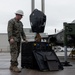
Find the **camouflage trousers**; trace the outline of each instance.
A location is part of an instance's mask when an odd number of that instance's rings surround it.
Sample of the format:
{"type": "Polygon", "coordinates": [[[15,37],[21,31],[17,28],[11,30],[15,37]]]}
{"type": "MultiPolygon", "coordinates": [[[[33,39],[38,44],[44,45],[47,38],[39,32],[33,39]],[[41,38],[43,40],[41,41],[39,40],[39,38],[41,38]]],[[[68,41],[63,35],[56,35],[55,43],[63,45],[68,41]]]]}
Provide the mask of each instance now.
{"type": "Polygon", "coordinates": [[[11,44],[10,45],[10,50],[11,60],[10,61],[12,66],[18,66],[18,59],[20,51],[20,42],[15,42],[11,44]]]}

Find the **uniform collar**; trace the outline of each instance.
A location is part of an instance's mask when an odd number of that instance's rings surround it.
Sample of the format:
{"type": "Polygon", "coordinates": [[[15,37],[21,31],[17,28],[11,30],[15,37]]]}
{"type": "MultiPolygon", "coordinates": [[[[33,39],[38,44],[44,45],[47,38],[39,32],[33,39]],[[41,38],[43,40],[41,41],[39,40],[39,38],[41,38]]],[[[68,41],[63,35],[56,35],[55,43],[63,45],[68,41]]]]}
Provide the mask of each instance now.
{"type": "Polygon", "coordinates": [[[14,18],[16,22],[21,22],[18,20],[15,19],[17,18],[14,18]]]}

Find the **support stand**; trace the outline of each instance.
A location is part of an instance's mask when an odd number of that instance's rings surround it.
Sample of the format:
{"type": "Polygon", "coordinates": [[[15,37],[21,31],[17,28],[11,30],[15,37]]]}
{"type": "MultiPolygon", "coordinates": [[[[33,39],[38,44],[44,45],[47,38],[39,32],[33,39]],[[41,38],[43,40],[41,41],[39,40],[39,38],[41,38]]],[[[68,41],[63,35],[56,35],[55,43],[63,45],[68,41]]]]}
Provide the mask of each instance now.
{"type": "Polygon", "coordinates": [[[62,66],[73,66],[69,63],[71,62],[66,61],[61,63],[64,65],[62,66]]]}
{"type": "Polygon", "coordinates": [[[64,33],[64,54],[65,54],[64,58],[65,62],[63,62],[63,66],[73,66],[70,64],[71,63],[67,61],[67,38],[66,29],[67,31],[66,27],[67,23],[64,23],[64,30],[65,28],[64,33]]]}

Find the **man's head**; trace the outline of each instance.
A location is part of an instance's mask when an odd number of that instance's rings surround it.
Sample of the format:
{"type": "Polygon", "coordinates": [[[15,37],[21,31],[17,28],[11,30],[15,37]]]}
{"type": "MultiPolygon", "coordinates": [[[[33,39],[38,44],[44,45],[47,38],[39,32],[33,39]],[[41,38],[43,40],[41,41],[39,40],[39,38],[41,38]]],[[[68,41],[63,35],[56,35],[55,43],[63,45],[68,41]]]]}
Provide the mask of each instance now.
{"type": "Polygon", "coordinates": [[[16,18],[17,20],[21,20],[21,18],[22,18],[24,14],[22,10],[20,10],[16,11],[15,15],[16,13],[16,18]]]}

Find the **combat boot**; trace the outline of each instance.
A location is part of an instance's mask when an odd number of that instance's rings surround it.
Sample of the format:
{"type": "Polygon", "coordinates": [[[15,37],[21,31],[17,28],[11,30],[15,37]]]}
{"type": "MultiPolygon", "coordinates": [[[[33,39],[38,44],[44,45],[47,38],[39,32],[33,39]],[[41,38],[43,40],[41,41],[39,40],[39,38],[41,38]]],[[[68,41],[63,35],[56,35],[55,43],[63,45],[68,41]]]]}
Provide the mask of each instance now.
{"type": "Polygon", "coordinates": [[[18,72],[18,73],[22,71],[16,66],[10,66],[10,70],[15,71],[13,72],[18,72]]]}
{"type": "Polygon", "coordinates": [[[12,67],[11,65],[9,69],[12,70],[13,69],[13,65],[12,67]]]}

